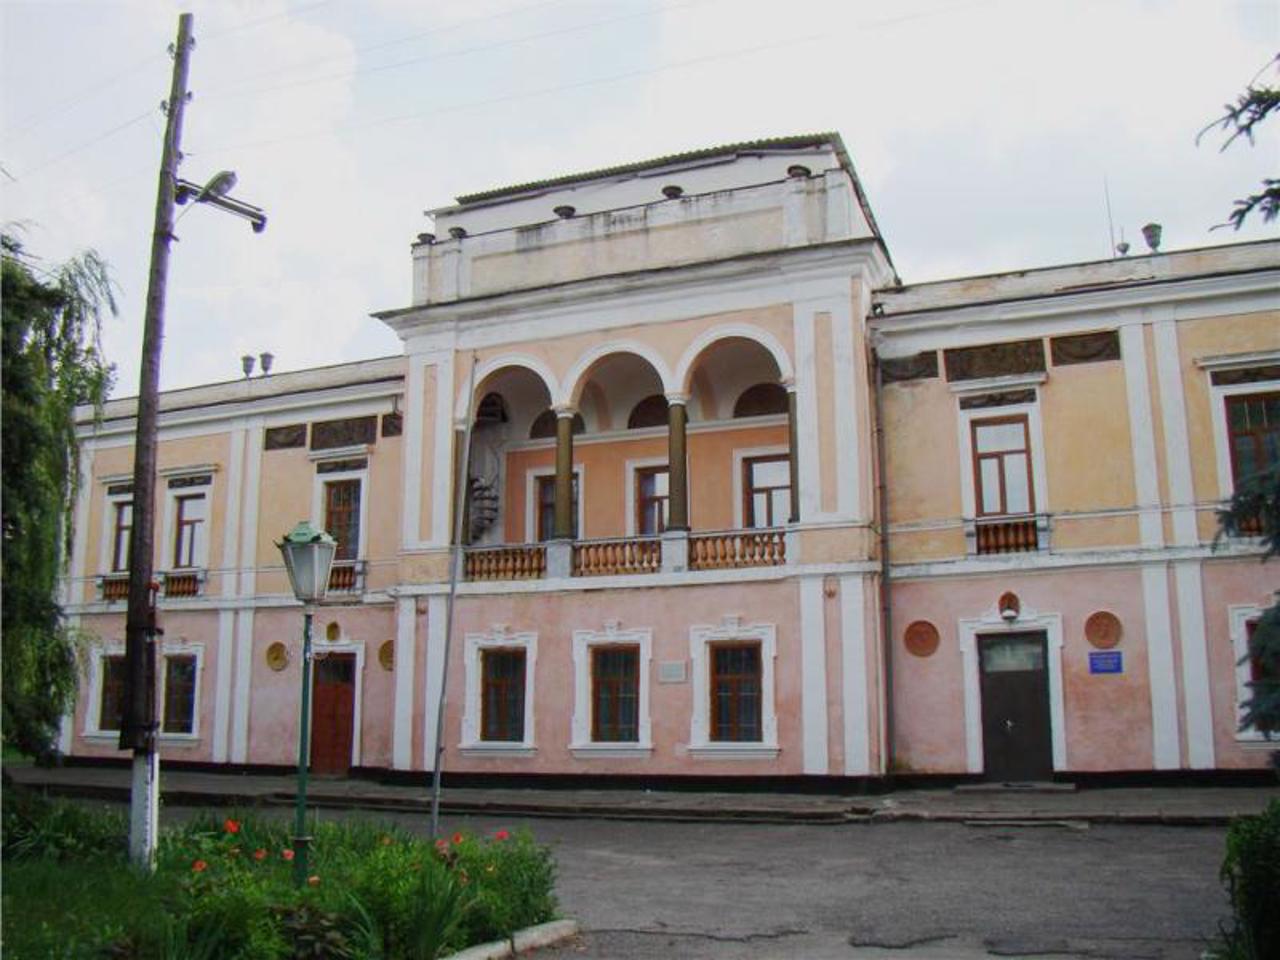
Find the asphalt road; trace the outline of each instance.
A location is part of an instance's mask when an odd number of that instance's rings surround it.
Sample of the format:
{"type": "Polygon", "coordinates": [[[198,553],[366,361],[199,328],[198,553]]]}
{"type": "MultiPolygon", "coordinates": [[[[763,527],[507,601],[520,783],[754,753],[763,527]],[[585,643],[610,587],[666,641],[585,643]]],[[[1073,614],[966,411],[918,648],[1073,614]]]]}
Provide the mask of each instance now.
{"type": "MultiPolygon", "coordinates": [[[[674,958],[858,957],[1043,956],[1050,955],[1131,958],[1197,958],[1229,910],[1217,877],[1226,830],[1218,828],[1119,826],[999,828],[917,823],[833,826],[789,826],[538,820],[526,823],[539,839],[553,846],[559,866],[558,890],[564,912],[582,922],[583,942],[549,953],[547,957],[674,958]]],[[[460,822],[491,830],[499,824],[479,818],[460,822]]]]}
{"type": "MultiPolygon", "coordinates": [[[[500,827],[526,826],[556,853],[562,911],[579,920],[585,933],[579,941],[538,954],[539,960],[578,958],[815,958],[969,958],[990,955],[1023,957],[1198,958],[1229,911],[1217,877],[1226,830],[1206,827],[1104,826],[971,827],[960,824],[910,823],[830,826],[657,823],[597,820],[447,818],[443,826],[490,832],[500,827]]],[[[426,833],[425,818],[394,814],[387,819],[426,833]]],[[[321,817],[353,815],[325,810],[321,817]]]]}

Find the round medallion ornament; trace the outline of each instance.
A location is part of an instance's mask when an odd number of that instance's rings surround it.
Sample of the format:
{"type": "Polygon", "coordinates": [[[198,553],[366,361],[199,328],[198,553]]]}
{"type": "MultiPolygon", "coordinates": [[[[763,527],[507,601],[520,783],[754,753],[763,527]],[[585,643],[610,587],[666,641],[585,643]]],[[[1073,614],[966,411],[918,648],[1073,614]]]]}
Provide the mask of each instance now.
{"type": "Polygon", "coordinates": [[[1104,650],[1116,647],[1121,641],[1123,632],[1121,622],[1117,616],[1108,611],[1096,611],[1088,617],[1085,624],[1085,637],[1093,647],[1104,650]]]}
{"type": "Polygon", "coordinates": [[[918,657],[929,657],[938,649],[940,639],[938,630],[930,621],[920,620],[912,623],[907,627],[904,636],[904,644],[910,653],[918,657]]]}
{"type": "Polygon", "coordinates": [[[335,620],[327,624],[325,632],[326,639],[331,642],[336,642],[340,639],[341,633],[341,629],[339,625],[335,620]]]}
{"type": "Polygon", "coordinates": [[[394,646],[392,641],[386,641],[380,645],[378,652],[378,661],[382,668],[387,671],[392,671],[394,668],[394,646]]]}
{"type": "Polygon", "coordinates": [[[265,655],[266,663],[271,670],[278,672],[283,670],[289,665],[290,655],[287,646],[283,643],[278,641],[270,644],[267,649],[265,655]]]}

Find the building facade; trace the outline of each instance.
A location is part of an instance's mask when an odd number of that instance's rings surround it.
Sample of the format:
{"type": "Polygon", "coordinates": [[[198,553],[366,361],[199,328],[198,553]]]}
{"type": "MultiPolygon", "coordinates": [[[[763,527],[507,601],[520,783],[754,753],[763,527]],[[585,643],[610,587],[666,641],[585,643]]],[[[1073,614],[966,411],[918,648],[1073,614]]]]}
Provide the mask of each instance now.
{"type": "MultiPolygon", "coordinates": [[[[900,282],[839,136],[819,135],[735,145],[458,198],[412,246],[413,302],[376,315],[404,340],[402,356],[169,392],[161,397],[156,563],[159,578],[161,750],[166,761],[280,765],[296,757],[301,621],[275,543],[300,518],[328,529],[339,543],[329,602],[317,612],[312,768],[431,771],[439,738],[449,773],[872,778],[902,772],[1018,779],[1116,771],[1215,770],[1266,766],[1265,743],[1237,722],[1251,669],[1245,638],[1280,581],[1254,537],[1216,544],[1216,510],[1244,476],[1280,458],[1280,242],[1253,243],[915,285],[900,282]],[[451,545],[460,531],[464,561],[449,630],[451,545]],[[453,506],[466,459],[465,506],[453,506]]],[[[132,496],[133,400],[118,400],[82,424],[82,491],[66,601],[78,624],[99,637],[62,744],[75,757],[115,757],[132,496]]]]}

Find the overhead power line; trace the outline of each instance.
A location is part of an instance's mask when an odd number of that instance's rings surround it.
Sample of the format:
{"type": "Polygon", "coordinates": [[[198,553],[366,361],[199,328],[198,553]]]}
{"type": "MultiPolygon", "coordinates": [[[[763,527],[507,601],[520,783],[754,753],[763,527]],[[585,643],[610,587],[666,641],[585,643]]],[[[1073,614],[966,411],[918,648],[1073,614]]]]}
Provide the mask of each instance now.
{"type": "Polygon", "coordinates": [[[10,175],[10,179],[20,183],[81,152],[96,144],[101,142],[146,119],[154,113],[154,107],[142,113],[61,153],[45,159],[28,170],[22,171],[20,176],[14,176],[10,175]]]}

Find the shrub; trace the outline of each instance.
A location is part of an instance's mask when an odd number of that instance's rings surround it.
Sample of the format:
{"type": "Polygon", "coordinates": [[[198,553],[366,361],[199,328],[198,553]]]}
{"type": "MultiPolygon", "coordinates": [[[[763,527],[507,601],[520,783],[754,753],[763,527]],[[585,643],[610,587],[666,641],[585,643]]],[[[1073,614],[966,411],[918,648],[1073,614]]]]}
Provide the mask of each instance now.
{"type": "Polygon", "coordinates": [[[1240,818],[1232,822],[1227,834],[1227,850],[1220,874],[1231,900],[1234,918],[1232,929],[1223,929],[1224,955],[1232,960],[1257,960],[1280,956],[1280,800],[1272,800],[1265,811],[1259,816],[1240,818]]]}
{"type": "Polygon", "coordinates": [[[50,858],[68,860],[96,859],[122,860],[127,855],[127,821],[122,813],[107,807],[94,808],[64,800],[52,800],[16,785],[8,785],[0,798],[0,826],[3,855],[6,859],[50,858]]]}

